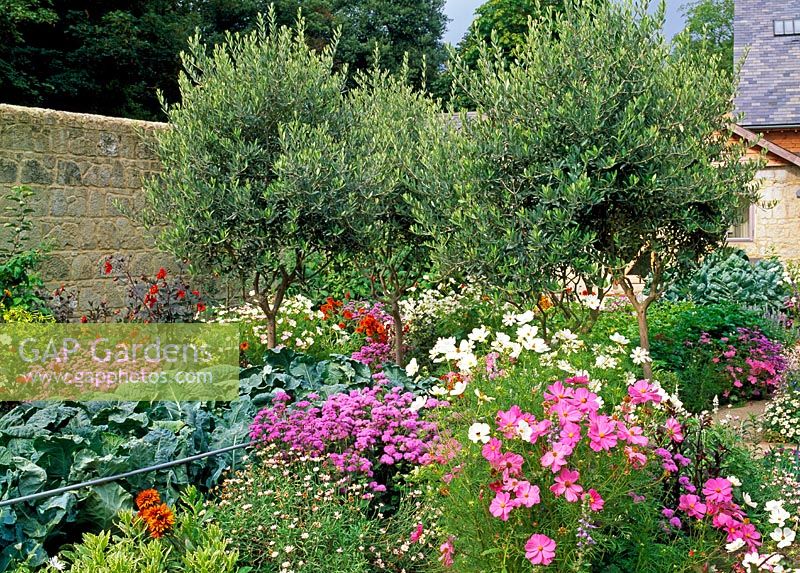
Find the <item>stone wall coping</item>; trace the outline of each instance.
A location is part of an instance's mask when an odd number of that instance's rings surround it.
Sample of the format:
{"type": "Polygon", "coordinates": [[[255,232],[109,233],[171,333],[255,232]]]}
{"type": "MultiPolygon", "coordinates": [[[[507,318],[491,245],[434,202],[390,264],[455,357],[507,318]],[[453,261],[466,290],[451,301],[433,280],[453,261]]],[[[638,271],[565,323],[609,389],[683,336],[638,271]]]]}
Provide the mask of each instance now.
{"type": "Polygon", "coordinates": [[[43,108],[13,105],[0,103],[0,115],[7,114],[37,116],[45,120],[51,120],[55,122],[65,121],[69,122],[97,124],[99,130],[105,127],[118,128],[123,125],[134,127],[162,129],[167,127],[167,123],[92,114],[72,112],[43,108]]]}

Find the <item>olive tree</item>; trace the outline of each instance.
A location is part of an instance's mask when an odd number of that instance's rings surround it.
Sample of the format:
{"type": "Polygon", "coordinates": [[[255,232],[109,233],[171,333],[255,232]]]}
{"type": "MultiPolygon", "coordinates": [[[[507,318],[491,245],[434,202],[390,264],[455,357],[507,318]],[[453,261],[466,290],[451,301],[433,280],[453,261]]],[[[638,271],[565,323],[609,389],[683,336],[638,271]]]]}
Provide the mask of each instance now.
{"type": "Polygon", "coordinates": [[[646,3],[597,3],[589,11],[568,0],[563,15],[532,21],[524,43],[518,47],[513,63],[504,59],[498,47],[482,46],[476,72],[457,60],[455,82],[477,106],[477,116],[464,121],[464,128],[430,160],[430,185],[439,186],[443,203],[438,209],[418,209],[436,240],[437,257],[453,264],[480,265],[498,286],[522,292],[551,289],[567,275],[581,278],[586,285],[611,279],[625,294],[637,312],[642,348],[649,349],[646,309],[664,290],[665,276],[723,243],[742,206],[758,200],[753,180],[757,164],[743,160],[744,148],[731,142],[732,81],[718,72],[714,57],[706,52],[673,51],[662,35],[663,9],[648,15],[646,3]],[[648,277],[649,289],[637,294],[630,272],[648,277]]]}
{"type": "Polygon", "coordinates": [[[407,75],[407,64],[399,76],[391,76],[376,68],[357,76],[355,89],[348,93],[337,127],[293,123],[285,132],[286,151],[279,166],[280,178],[298,194],[339,196],[349,203],[352,216],[343,223],[347,227],[341,236],[347,239],[347,249],[353,260],[371,279],[374,297],[386,305],[393,319],[395,360],[401,366],[404,361],[404,330],[399,302],[430,267],[430,250],[427,246],[428,236],[418,232],[410,204],[405,198],[410,194],[416,197],[414,181],[424,176],[420,154],[443,123],[438,104],[421,92],[415,91],[404,79],[407,75]]]}
{"type": "Polygon", "coordinates": [[[333,47],[315,53],[304,42],[302,19],[295,30],[275,25],[274,14],[266,21],[260,18],[256,30],[246,35],[228,35],[226,41],[209,52],[198,35],[190,40],[189,51],[182,56],[184,70],[179,79],[181,103],[163,106],[169,118],[169,128],[157,133],[154,146],[164,170],[147,181],[144,187],[144,209],[132,215],[147,226],[163,226],[158,236],[161,247],[182,259],[187,259],[196,268],[241,280],[243,293],[259,304],[267,319],[269,346],[276,344],[276,316],[289,287],[302,278],[309,258],[335,252],[343,234],[348,204],[332,195],[298,194],[282,183],[274,167],[282,155],[281,126],[290,122],[310,126],[328,124],[331,118],[339,117],[345,75],[334,72],[333,47]]]}

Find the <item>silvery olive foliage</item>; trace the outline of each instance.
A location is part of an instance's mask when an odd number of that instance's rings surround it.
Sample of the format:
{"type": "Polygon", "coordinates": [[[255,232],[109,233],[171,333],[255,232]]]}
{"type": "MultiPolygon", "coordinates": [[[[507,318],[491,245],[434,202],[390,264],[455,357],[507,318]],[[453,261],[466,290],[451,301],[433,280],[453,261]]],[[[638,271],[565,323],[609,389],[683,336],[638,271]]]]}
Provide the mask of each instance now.
{"type": "Polygon", "coordinates": [[[324,193],[308,192],[282,182],[274,167],[283,154],[282,128],[289,122],[311,127],[326,124],[334,131],[342,99],[345,75],[334,70],[334,47],[313,52],[304,41],[304,21],[299,20],[295,30],[277,26],[272,11],[266,21],[261,17],[255,30],[247,35],[228,34],[224,43],[208,49],[198,35],[190,40],[189,49],[182,57],[184,70],[179,79],[182,103],[164,104],[171,128],[156,133],[155,149],[164,171],[145,182],[145,208],[131,216],[148,226],[164,226],[158,237],[162,248],[187,261],[195,268],[242,281],[244,294],[251,293],[266,314],[273,347],[275,318],[288,288],[303,277],[308,258],[333,253],[345,239],[346,222],[355,206],[329,189],[324,193]]]}
{"type": "Polygon", "coordinates": [[[582,10],[576,1],[566,1],[563,15],[532,21],[525,42],[517,48],[513,62],[503,58],[498,46],[484,45],[474,71],[457,58],[454,64],[455,86],[477,105],[475,117],[464,117],[460,131],[454,131],[427,157],[429,196],[438,198],[436,208],[419,203],[417,212],[435,241],[437,259],[448,266],[478,270],[501,287],[516,294],[558,291],[564,276],[581,276],[588,286],[605,286],[611,278],[631,297],[642,320],[642,345],[647,348],[646,308],[663,289],[663,273],[702,256],[723,242],[742,205],[758,200],[753,179],[758,162],[741,162],[744,149],[730,141],[733,83],[708,62],[709,53],[674,51],[661,32],[664,19],[663,8],[649,15],[646,2],[622,2],[607,2],[582,10]],[[653,280],[644,301],[637,301],[628,273],[634,265],[653,280]]]}
{"type": "Polygon", "coordinates": [[[409,198],[424,202],[426,188],[415,183],[425,177],[423,156],[431,138],[445,127],[438,103],[403,79],[409,76],[407,64],[397,76],[376,68],[357,76],[356,85],[344,98],[341,116],[333,130],[331,124],[315,126],[294,122],[284,132],[286,152],[279,163],[278,173],[285,184],[294,186],[296,194],[346,196],[357,205],[350,218],[343,223],[347,225],[348,248],[353,260],[370,278],[374,297],[386,305],[393,318],[395,361],[402,365],[404,356],[403,327],[399,302],[430,268],[430,236],[420,231],[409,198]]]}

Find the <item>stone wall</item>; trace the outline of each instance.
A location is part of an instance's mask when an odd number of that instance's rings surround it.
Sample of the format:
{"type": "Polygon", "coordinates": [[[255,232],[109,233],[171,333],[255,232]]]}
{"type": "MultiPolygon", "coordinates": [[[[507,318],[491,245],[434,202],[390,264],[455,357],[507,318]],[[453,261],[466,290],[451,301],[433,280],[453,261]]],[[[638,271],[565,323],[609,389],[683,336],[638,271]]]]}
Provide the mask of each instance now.
{"type": "MultiPolygon", "coordinates": [[[[117,208],[118,204],[135,209],[141,200],[141,178],[159,169],[159,164],[147,146],[147,138],[163,124],[0,104],[0,195],[4,196],[13,185],[27,185],[35,192],[30,203],[34,223],[33,240],[48,243],[49,253],[42,274],[52,287],[64,283],[77,290],[80,308],[87,308],[91,301],[105,295],[115,307],[120,301],[119,289],[100,273],[101,262],[110,254],[128,255],[136,273],[152,273],[160,266],[169,264],[169,258],[154,248],[152,238],[125,218],[117,208]]],[[[0,211],[0,224],[5,220],[0,211]]]]}
{"type": "Polygon", "coordinates": [[[770,208],[759,206],[754,207],[754,228],[752,241],[731,241],[731,245],[743,248],[752,257],[762,257],[775,254],[784,259],[800,261],[800,198],[797,194],[800,189],[800,168],[793,165],[771,165],[760,171],[757,176],[762,182],[761,192],[763,202],[775,202],[774,206],[770,208]]]}

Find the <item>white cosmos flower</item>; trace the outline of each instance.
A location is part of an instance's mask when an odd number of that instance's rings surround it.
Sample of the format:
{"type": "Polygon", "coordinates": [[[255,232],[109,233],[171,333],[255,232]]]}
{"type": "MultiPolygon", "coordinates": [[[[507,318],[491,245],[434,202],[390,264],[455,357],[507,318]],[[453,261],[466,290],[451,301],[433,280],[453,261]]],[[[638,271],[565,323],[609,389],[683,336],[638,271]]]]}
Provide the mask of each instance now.
{"type": "Polygon", "coordinates": [[[526,420],[518,420],[517,425],[517,432],[519,437],[524,441],[530,442],[532,435],[532,429],[526,420]]]}
{"type": "Polygon", "coordinates": [[[617,359],[613,357],[600,354],[596,358],[595,367],[602,369],[613,369],[617,367],[618,363],[617,359]]]}
{"type": "Polygon", "coordinates": [[[754,509],[756,509],[758,506],[752,499],[750,495],[747,493],[742,493],[744,504],[754,509]]]}
{"type": "Polygon", "coordinates": [[[629,344],[630,340],[624,336],[617,332],[615,332],[609,337],[611,341],[623,346],[629,344]]]}
{"type": "Polygon", "coordinates": [[[468,438],[474,443],[480,442],[486,444],[490,439],[491,429],[489,425],[485,423],[479,423],[477,422],[472,424],[468,430],[468,438]]]}
{"type": "Polygon", "coordinates": [[[637,347],[631,352],[630,357],[635,365],[641,365],[646,363],[653,362],[647,350],[640,347],[637,347]]]}
{"type": "Polygon", "coordinates": [[[782,507],[770,512],[769,522],[778,526],[779,527],[783,527],[785,523],[792,515],[782,507]]]}
{"type": "Polygon", "coordinates": [[[468,339],[476,343],[482,343],[486,341],[491,334],[490,330],[483,325],[472,330],[468,335],[468,339]]]}
{"type": "Polygon", "coordinates": [[[566,360],[561,359],[557,362],[556,366],[561,370],[570,374],[573,374],[575,371],[574,367],[566,360]]]}
{"type": "Polygon", "coordinates": [[[583,297],[583,302],[585,306],[592,310],[597,310],[601,307],[601,302],[599,298],[595,295],[591,294],[583,297]]]}
{"type": "Polygon", "coordinates": [[[736,476],[732,475],[725,478],[735,487],[741,487],[742,483],[736,476]]]}
{"type": "Polygon", "coordinates": [[[502,320],[502,324],[505,326],[514,326],[516,323],[516,315],[512,312],[507,312],[509,313],[505,313],[502,320]]]}
{"type": "Polygon", "coordinates": [[[455,383],[454,388],[448,393],[452,396],[459,396],[463,394],[466,389],[467,385],[467,381],[460,381],[455,383]]]}
{"type": "Polygon", "coordinates": [[[406,366],[405,369],[406,374],[410,377],[414,377],[419,371],[419,366],[416,358],[412,358],[406,366]]]}
{"type": "Polygon", "coordinates": [[[462,374],[469,374],[472,370],[478,364],[478,360],[476,356],[470,352],[471,353],[461,353],[457,363],[458,368],[462,374]]]}
{"type": "Polygon", "coordinates": [[[517,324],[522,325],[526,324],[530,322],[534,319],[534,315],[533,311],[529,310],[515,316],[517,324]]]}
{"type": "Polygon", "coordinates": [[[431,394],[435,396],[443,396],[448,395],[448,391],[445,387],[438,385],[437,386],[433,386],[430,390],[430,394],[431,394]]]}
{"type": "Polygon", "coordinates": [[[770,538],[777,542],[777,547],[781,549],[788,547],[794,542],[796,535],[795,531],[787,527],[781,528],[779,527],[770,533],[770,538]]]}
{"type": "Polygon", "coordinates": [[[425,406],[427,402],[427,397],[422,395],[415,398],[413,402],[409,406],[409,410],[413,412],[417,412],[425,406]]]}
{"type": "Polygon", "coordinates": [[[761,558],[758,552],[750,552],[745,554],[743,558],[741,563],[743,567],[747,568],[752,565],[757,566],[760,564],[761,558]]]}
{"type": "Polygon", "coordinates": [[[725,545],[726,550],[729,552],[734,552],[740,549],[745,546],[744,539],[738,538],[733,541],[725,545]]]}
{"type": "Polygon", "coordinates": [[[529,349],[539,354],[543,354],[549,352],[551,348],[547,344],[544,339],[540,338],[535,338],[532,342],[532,347],[529,349]]]}

